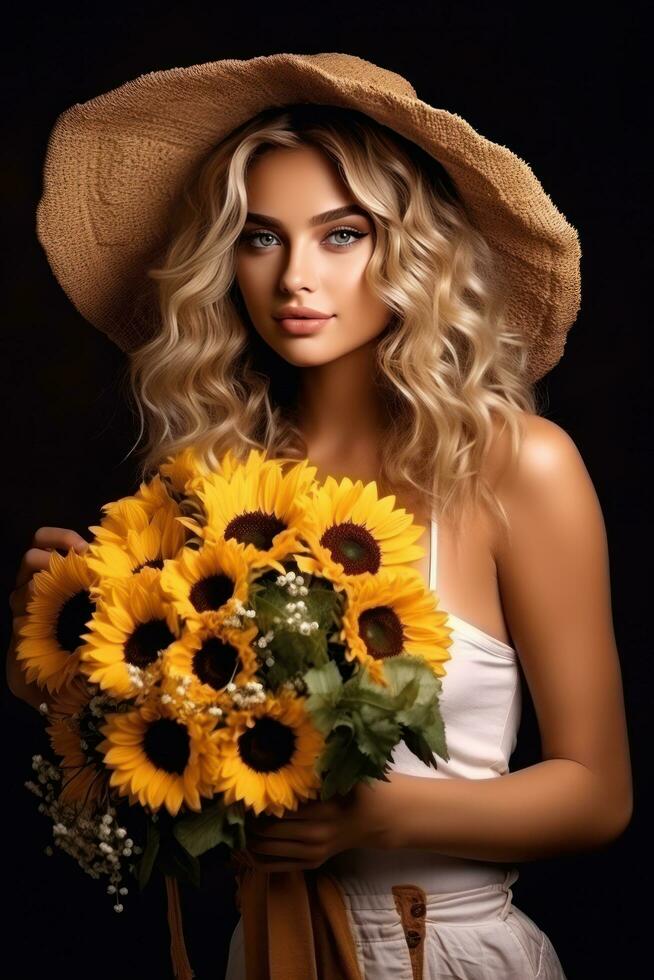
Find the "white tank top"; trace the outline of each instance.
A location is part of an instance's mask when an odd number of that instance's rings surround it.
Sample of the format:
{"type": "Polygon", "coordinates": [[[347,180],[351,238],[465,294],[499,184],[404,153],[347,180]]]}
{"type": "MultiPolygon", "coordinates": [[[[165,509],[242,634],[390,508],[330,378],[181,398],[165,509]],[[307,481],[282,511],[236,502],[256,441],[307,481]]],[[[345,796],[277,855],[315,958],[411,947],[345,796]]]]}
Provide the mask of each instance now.
{"type": "MultiPolygon", "coordinates": [[[[482,779],[499,777],[509,771],[509,759],[515,747],[521,714],[521,690],[516,650],[465,620],[449,614],[447,625],[452,628],[450,658],[445,664],[440,703],[450,760],[446,762],[436,755],[437,769],[427,766],[411,753],[402,740],[395,748],[390,766],[392,771],[419,777],[442,779],[455,778],[482,779]]],[[[367,848],[343,851],[323,865],[340,879],[345,890],[357,894],[387,892],[393,884],[415,883],[429,894],[477,887],[503,881],[510,864],[465,859],[423,850],[385,850],[367,848]]],[[[430,524],[429,588],[437,593],[437,524],[432,520],[430,524]]],[[[438,809],[434,808],[434,821],[438,822],[438,809]]]]}

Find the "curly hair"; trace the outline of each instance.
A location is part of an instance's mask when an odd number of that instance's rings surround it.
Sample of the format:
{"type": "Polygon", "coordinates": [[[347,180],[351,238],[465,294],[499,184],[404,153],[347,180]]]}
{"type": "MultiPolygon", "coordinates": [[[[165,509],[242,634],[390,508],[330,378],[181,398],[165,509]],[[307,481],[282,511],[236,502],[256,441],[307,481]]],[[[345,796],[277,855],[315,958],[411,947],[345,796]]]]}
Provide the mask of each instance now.
{"type": "Polygon", "coordinates": [[[316,146],[334,162],[353,199],[369,212],[376,230],[374,249],[365,272],[370,287],[385,301],[392,314],[376,345],[375,380],[386,428],[380,443],[379,493],[423,499],[432,516],[460,517],[466,503],[486,502],[506,528],[508,516],[481,468],[498,423],[510,432],[510,459],[516,461],[522,440],[521,413],[537,414],[535,388],[526,378],[527,342],[505,319],[506,284],[501,280],[492,249],[471,220],[451,178],[441,164],[415,144],[355,109],[301,104],[267,109],[231,132],[199,162],[172,209],[167,241],[148,272],[150,294],[143,293],[142,316],[150,315],[150,338],[128,356],[128,383],[141,421],[137,444],[147,432],[140,470],[141,481],[149,478],[165,458],[192,445],[207,467],[214,469],[228,448],[242,461],[253,447],[278,460],[297,460],[307,456],[297,411],[300,371],[271,349],[251,326],[235,277],[235,250],[247,213],[246,174],[251,163],[272,147],[316,146]]]}

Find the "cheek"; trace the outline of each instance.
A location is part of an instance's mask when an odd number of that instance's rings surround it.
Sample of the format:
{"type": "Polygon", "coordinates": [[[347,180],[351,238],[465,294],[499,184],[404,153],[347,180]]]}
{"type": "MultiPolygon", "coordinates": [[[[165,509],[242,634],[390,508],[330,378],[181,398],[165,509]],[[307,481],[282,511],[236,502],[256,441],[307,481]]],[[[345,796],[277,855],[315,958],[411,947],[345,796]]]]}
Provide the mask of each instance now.
{"type": "Polygon", "coordinates": [[[347,333],[361,341],[365,341],[374,338],[383,330],[391,318],[392,312],[383,299],[374,294],[365,283],[353,298],[343,317],[344,324],[347,328],[347,333]]]}
{"type": "Polygon", "coordinates": [[[265,267],[267,263],[258,263],[241,259],[235,264],[235,279],[248,308],[253,311],[262,306],[267,306],[267,297],[270,286],[270,272],[266,273],[265,267]]]}
{"type": "Polygon", "coordinates": [[[392,313],[383,299],[377,296],[367,281],[364,274],[370,257],[366,256],[361,262],[343,265],[338,276],[334,278],[331,284],[330,293],[334,298],[334,308],[338,310],[341,323],[347,325],[347,329],[360,337],[365,334],[367,337],[374,336],[388,321],[392,313]]]}

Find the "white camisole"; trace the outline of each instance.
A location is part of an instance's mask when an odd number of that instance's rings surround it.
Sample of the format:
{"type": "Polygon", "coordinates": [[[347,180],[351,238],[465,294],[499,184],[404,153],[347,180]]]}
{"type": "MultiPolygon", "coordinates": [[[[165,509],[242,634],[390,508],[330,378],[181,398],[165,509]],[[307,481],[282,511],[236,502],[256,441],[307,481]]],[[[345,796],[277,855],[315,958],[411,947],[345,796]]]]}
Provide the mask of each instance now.
{"type": "MultiPolygon", "coordinates": [[[[392,771],[418,777],[483,779],[500,777],[509,771],[509,759],[515,747],[521,714],[521,690],[516,650],[458,616],[450,615],[447,623],[452,629],[452,644],[448,649],[451,656],[445,665],[440,702],[450,760],[446,762],[436,755],[437,769],[427,766],[411,753],[402,740],[395,748],[390,766],[392,771]]],[[[503,881],[511,864],[464,859],[425,850],[360,848],[344,851],[331,858],[323,867],[336,875],[347,893],[358,894],[388,892],[393,884],[414,883],[430,894],[473,888],[503,881]]],[[[437,593],[437,524],[432,520],[430,526],[430,557],[429,588],[437,593]]],[[[438,822],[437,803],[432,818],[438,822]]]]}

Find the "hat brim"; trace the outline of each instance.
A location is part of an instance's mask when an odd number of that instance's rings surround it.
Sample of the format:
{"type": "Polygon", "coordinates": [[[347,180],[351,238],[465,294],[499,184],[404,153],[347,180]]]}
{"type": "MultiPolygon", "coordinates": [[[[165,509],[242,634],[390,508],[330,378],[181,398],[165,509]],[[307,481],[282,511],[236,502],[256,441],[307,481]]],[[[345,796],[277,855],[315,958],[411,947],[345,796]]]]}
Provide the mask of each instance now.
{"type": "Polygon", "coordinates": [[[82,104],[75,104],[59,116],[50,136],[43,171],[43,192],[37,208],[36,232],[56,278],[82,316],[127,352],[144,340],[129,314],[130,303],[143,280],[146,267],[164,242],[170,208],[198,161],[234,129],[265,108],[300,102],[327,104],[356,109],[412,141],[442,164],[465,202],[467,212],[496,253],[501,274],[511,286],[507,293],[507,316],[529,339],[531,380],[542,377],[562,356],[567,333],[580,308],[580,247],[577,232],[551,200],[528,164],[511,150],[482,136],[461,116],[422,102],[405,79],[351,55],[276,54],[244,60],[225,60],[147,73],[82,104]]]}

